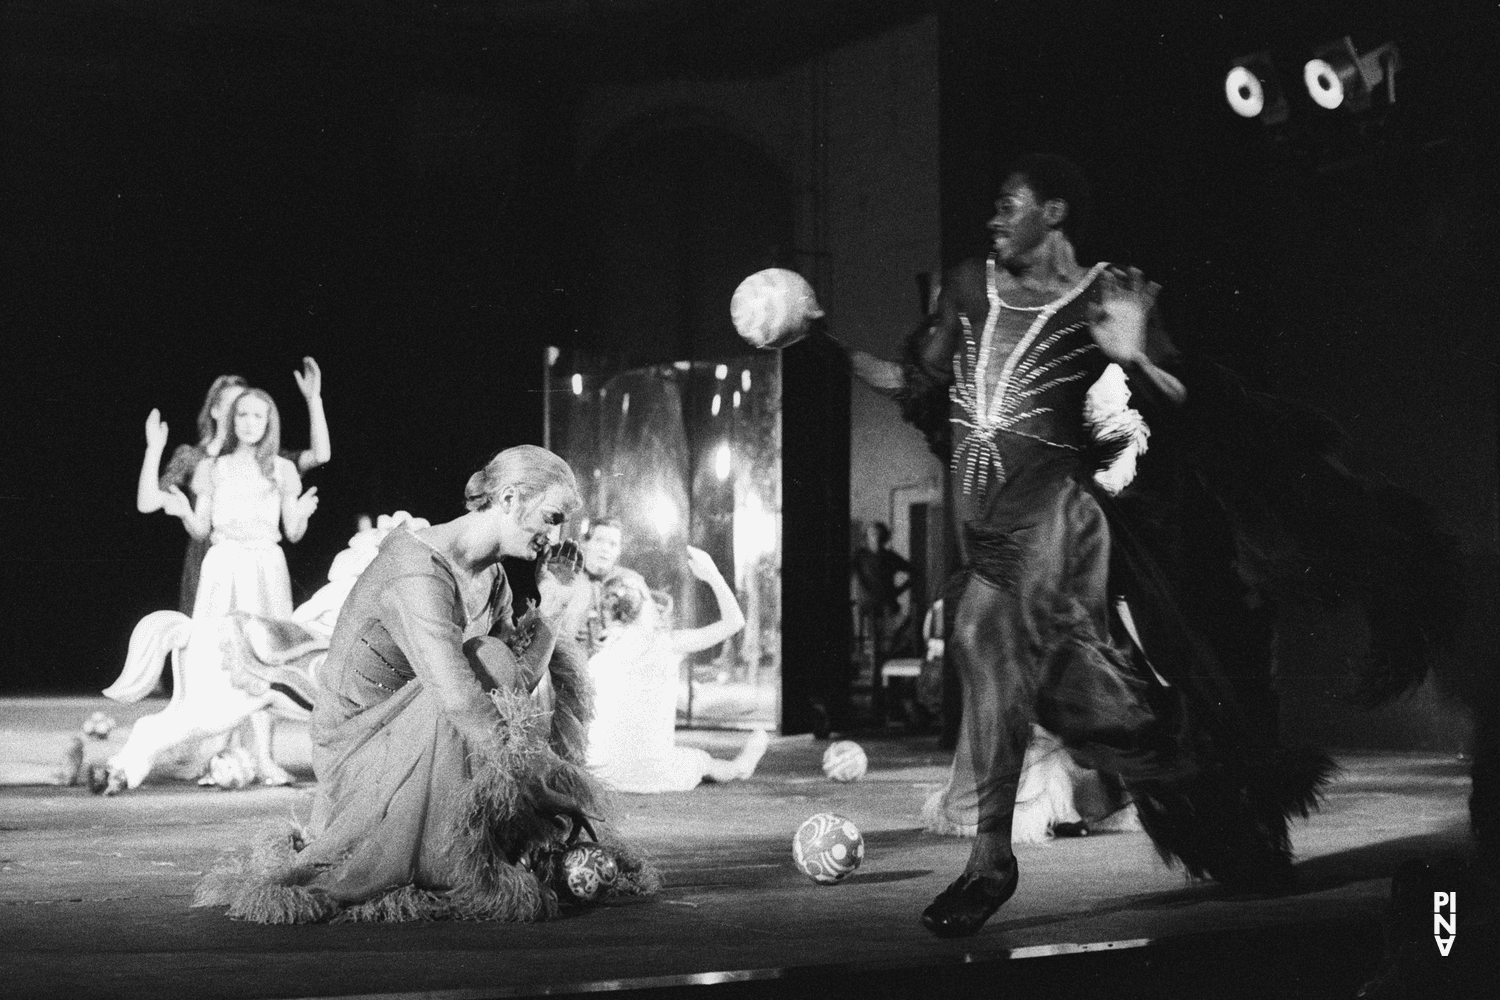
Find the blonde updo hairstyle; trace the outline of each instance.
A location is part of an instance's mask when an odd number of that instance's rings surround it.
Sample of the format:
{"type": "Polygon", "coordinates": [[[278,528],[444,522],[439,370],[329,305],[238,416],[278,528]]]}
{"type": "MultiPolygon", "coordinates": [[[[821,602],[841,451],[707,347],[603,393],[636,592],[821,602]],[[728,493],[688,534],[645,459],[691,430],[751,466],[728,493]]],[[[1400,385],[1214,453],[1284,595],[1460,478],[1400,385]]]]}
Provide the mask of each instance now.
{"type": "Polygon", "coordinates": [[[605,580],[602,597],[606,622],[627,625],[635,624],[647,604],[654,604],[656,609],[657,627],[670,629],[674,603],[670,595],[664,592],[651,589],[642,574],[627,568],[618,568],[605,580]]]}
{"type": "Polygon", "coordinates": [[[465,507],[471,511],[487,510],[498,502],[506,489],[513,488],[524,507],[541,498],[550,487],[563,486],[566,495],[563,499],[564,513],[570,516],[582,507],[582,503],[574,473],[565,461],[550,451],[534,445],[521,445],[499,451],[485,466],[470,477],[465,489],[465,507]]]}

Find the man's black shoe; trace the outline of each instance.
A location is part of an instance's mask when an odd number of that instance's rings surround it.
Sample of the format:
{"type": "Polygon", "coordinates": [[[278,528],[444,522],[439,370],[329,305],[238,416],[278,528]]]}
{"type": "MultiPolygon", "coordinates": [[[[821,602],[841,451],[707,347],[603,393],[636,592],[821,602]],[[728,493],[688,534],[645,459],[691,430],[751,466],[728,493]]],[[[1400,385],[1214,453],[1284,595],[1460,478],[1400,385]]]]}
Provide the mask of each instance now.
{"type": "Polygon", "coordinates": [[[1007,873],[996,876],[965,873],[944,890],[924,911],[921,918],[923,926],[940,937],[961,937],[974,935],[983,925],[1014,893],[1018,884],[1019,874],[1017,861],[1013,857],[1007,873]]]}

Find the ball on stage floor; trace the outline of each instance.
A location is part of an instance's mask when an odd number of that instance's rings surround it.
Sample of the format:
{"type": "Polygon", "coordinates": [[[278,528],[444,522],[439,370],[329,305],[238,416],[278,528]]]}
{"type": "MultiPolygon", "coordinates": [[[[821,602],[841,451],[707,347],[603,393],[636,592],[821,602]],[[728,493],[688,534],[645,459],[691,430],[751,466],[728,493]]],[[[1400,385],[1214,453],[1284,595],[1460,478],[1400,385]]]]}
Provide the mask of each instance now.
{"type": "Polygon", "coordinates": [[[559,864],[558,887],[565,899],[580,904],[595,903],[618,879],[618,864],[613,855],[597,844],[578,844],[565,851],[559,864]]]}
{"type": "Polygon", "coordinates": [[[864,858],[864,841],[858,828],[847,818],[831,813],[820,813],[809,818],[798,828],[793,843],[793,857],[798,869],[818,884],[832,884],[841,881],[857,869],[864,858]]]}
{"type": "Polygon", "coordinates": [[[207,777],[211,784],[225,790],[239,790],[247,787],[255,780],[257,772],[255,763],[248,750],[243,747],[232,747],[216,753],[208,762],[207,777]]]}
{"type": "Polygon", "coordinates": [[[809,332],[811,321],[824,315],[808,282],[797,272],[780,268],[769,268],[750,275],[741,282],[733,294],[730,305],[731,318],[740,336],[755,348],[780,349],[797,342],[809,332]]]}
{"type": "Polygon", "coordinates": [[[82,724],[81,731],[89,737],[102,740],[107,739],[116,726],[116,720],[101,711],[94,711],[82,724]]]}
{"type": "Polygon", "coordinates": [[[842,782],[851,782],[857,780],[866,774],[868,767],[867,755],[860,745],[852,741],[845,740],[833,743],[826,749],[822,762],[822,767],[825,774],[831,780],[842,782]]]}

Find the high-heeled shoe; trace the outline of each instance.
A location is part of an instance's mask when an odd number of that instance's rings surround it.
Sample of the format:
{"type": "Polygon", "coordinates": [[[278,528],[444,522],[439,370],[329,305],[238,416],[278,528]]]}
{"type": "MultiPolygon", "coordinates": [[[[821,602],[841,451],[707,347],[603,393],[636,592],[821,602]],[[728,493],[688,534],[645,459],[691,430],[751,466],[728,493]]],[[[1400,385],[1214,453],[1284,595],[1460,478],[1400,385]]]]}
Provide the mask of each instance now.
{"type": "Polygon", "coordinates": [[[1014,893],[1018,885],[1019,871],[1017,861],[1012,858],[1009,870],[1001,875],[963,874],[934,899],[923,912],[921,919],[922,925],[939,937],[961,937],[974,935],[983,925],[1014,893]]]}

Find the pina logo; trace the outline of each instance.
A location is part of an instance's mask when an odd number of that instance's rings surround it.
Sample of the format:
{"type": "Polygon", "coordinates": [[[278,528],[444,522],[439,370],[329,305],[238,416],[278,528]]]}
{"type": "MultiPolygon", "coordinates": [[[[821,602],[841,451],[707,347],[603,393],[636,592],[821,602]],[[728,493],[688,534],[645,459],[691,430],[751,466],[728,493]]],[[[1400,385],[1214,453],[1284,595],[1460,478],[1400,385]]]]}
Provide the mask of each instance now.
{"type": "Polygon", "coordinates": [[[1443,956],[1448,956],[1456,938],[1456,892],[1446,892],[1434,891],[1434,935],[1439,952],[1443,956]]]}

